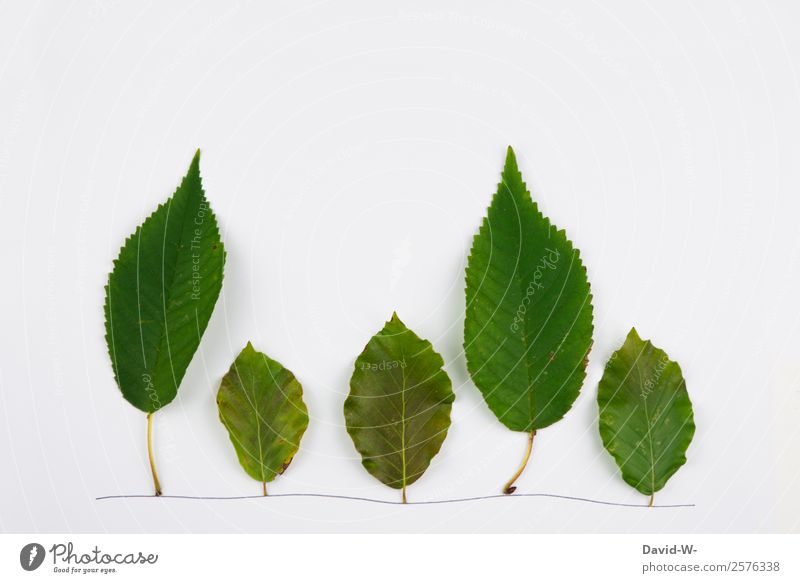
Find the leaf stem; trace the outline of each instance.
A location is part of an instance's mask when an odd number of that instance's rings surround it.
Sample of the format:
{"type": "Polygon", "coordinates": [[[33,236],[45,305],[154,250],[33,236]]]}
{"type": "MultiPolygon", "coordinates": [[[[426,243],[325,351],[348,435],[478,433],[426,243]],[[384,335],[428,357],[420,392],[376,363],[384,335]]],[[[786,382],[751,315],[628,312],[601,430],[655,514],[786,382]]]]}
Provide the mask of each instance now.
{"type": "Polygon", "coordinates": [[[267,496],[268,495],[267,488],[267,482],[265,481],[262,482],[263,486],[263,496],[267,496]]]}
{"type": "Polygon", "coordinates": [[[153,479],[155,491],[155,496],[162,496],[161,488],[155,464],[152,443],[152,420],[153,412],[147,414],[147,440],[148,456],[153,479]]]}
{"type": "Polygon", "coordinates": [[[407,504],[406,486],[404,483],[402,490],[402,502],[403,504],[407,504]]]}
{"type": "Polygon", "coordinates": [[[650,496],[648,504],[648,507],[653,507],[654,501],[654,493],[650,495],[650,496]]]}
{"type": "Polygon", "coordinates": [[[516,486],[513,485],[523,472],[529,460],[531,455],[534,437],[537,430],[533,430],[529,433],[526,451],[522,462],[519,468],[511,478],[505,485],[503,489],[503,494],[511,495],[516,490],[516,486]]]}

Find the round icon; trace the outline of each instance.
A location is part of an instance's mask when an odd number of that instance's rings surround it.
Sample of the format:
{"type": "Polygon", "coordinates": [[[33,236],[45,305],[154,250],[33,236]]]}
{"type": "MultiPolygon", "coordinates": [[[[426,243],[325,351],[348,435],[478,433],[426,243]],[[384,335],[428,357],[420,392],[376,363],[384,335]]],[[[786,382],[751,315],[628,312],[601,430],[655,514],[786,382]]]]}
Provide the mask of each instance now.
{"type": "Polygon", "coordinates": [[[45,558],[45,549],[41,544],[35,543],[30,543],[25,545],[20,552],[20,563],[23,569],[27,571],[32,571],[38,568],[43,562],[45,558]]]}

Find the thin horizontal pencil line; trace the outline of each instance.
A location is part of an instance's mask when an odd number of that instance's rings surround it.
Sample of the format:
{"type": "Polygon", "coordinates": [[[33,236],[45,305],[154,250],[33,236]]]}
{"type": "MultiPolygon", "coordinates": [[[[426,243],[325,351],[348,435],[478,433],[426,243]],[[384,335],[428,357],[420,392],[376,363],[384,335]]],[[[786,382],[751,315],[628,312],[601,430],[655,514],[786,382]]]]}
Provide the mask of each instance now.
{"type": "MultiPolygon", "coordinates": [[[[97,497],[96,501],[116,499],[130,499],[149,498],[195,500],[238,500],[284,498],[318,498],[365,502],[378,504],[403,506],[449,504],[498,499],[509,499],[529,497],[538,497],[558,499],[610,506],[638,508],[649,508],[648,503],[636,504],[622,503],[572,496],[544,493],[524,493],[509,495],[502,494],[441,500],[401,502],[352,496],[314,493],[288,493],[282,494],[235,496],[205,496],[165,495],[157,496],[150,494],[113,495],[97,497]]],[[[651,508],[685,508],[694,507],[696,504],[673,504],[669,505],[655,505],[651,508]]]]}

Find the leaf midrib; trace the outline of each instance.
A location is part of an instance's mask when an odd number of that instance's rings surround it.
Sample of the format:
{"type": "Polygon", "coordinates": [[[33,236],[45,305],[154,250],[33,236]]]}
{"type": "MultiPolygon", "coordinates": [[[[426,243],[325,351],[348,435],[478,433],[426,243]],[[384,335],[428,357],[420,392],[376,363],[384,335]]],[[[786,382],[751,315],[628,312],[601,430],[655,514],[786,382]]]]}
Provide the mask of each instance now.
{"type": "MultiPolygon", "coordinates": [[[[649,448],[650,460],[651,493],[655,493],[655,459],[652,435],[652,422],[649,414],[649,410],[647,404],[647,398],[646,396],[642,398],[646,424],[647,422],[647,436],[649,448]]],[[[644,348],[638,357],[637,357],[635,362],[637,373],[639,377],[640,395],[644,387],[643,379],[640,364],[640,358],[644,352],[644,348]]]]}
{"type": "MultiPolygon", "coordinates": [[[[535,418],[534,403],[534,389],[533,385],[535,376],[529,356],[532,345],[528,336],[528,316],[526,311],[525,317],[522,323],[522,340],[524,347],[523,358],[525,362],[525,366],[527,381],[526,393],[527,393],[529,408],[529,424],[526,430],[530,432],[533,428],[535,418]]],[[[522,276],[519,259],[522,255],[523,250],[527,251],[524,246],[525,241],[523,233],[523,215],[520,211],[519,218],[519,227],[518,231],[519,239],[517,258],[514,272],[520,289],[520,303],[525,296],[527,286],[522,276]]],[[[532,199],[528,201],[533,206],[532,199]]]]}
{"type": "Polygon", "coordinates": [[[261,473],[262,482],[266,482],[264,463],[264,458],[261,434],[261,420],[258,407],[259,407],[256,385],[255,375],[254,372],[251,376],[251,384],[253,392],[253,413],[255,417],[257,432],[257,436],[259,451],[259,466],[261,473]]]}
{"type": "MultiPolygon", "coordinates": [[[[162,291],[163,325],[160,339],[163,341],[166,336],[167,351],[169,354],[170,362],[172,362],[169,337],[169,332],[167,322],[167,304],[171,299],[173,288],[176,278],[180,252],[176,252],[172,273],[168,288],[165,284],[164,269],[164,259],[166,243],[171,207],[174,201],[174,194],[167,207],[167,214],[165,219],[164,232],[162,240],[162,260],[161,264],[162,278],[162,291]]],[[[180,221],[179,250],[183,245],[183,237],[185,224],[189,209],[189,200],[187,200],[185,211],[180,221]]],[[[158,370],[162,353],[162,342],[159,342],[156,352],[155,362],[151,372],[158,370]]],[[[137,244],[137,300],[139,297],[139,281],[140,265],[138,253],[140,248],[137,244]]],[[[170,371],[175,382],[174,368],[170,365],[170,371]]],[[[147,367],[145,359],[145,369],[147,367]]]]}
{"type": "MultiPolygon", "coordinates": [[[[405,396],[407,380],[406,382],[405,366],[401,368],[402,377],[401,398],[401,459],[402,487],[405,488],[407,479],[406,450],[406,441],[405,437],[406,433],[406,394],[405,396]]],[[[405,362],[404,354],[401,351],[401,361],[405,362]]]]}
{"type": "MultiPolygon", "coordinates": [[[[527,380],[527,390],[529,409],[529,427],[527,427],[527,431],[531,430],[534,423],[535,416],[534,405],[534,393],[532,373],[531,369],[533,365],[532,364],[529,357],[529,352],[532,346],[528,338],[527,315],[523,323],[522,328],[522,336],[524,348],[524,352],[523,357],[525,361],[525,365],[527,380]]],[[[523,284],[521,277],[517,279],[523,284]]]]}

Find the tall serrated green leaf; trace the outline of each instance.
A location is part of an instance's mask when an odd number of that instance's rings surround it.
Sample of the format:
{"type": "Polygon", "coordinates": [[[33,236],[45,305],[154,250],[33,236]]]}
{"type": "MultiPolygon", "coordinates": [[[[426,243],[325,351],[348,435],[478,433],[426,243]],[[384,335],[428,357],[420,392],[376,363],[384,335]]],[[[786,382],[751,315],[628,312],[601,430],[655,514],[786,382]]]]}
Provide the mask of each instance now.
{"type": "Polygon", "coordinates": [[[300,441],[308,425],[308,413],[303,398],[302,387],[293,374],[276,361],[257,351],[249,342],[236,359],[222,380],[217,396],[217,402],[220,419],[228,432],[241,465],[250,476],[263,484],[263,494],[267,494],[266,484],[285,471],[299,449],[300,441]]]}
{"type": "MultiPolygon", "coordinates": [[[[203,191],[200,174],[198,150],[185,177],[173,195],[144,221],[125,242],[109,276],[104,306],[107,345],[116,382],[124,398],[134,406],[148,414],[148,447],[151,443],[152,414],[174,399],[189,364],[198,347],[221,289],[225,256],[216,221],[203,191]]],[[[151,450],[149,450],[157,494],[160,493],[151,450]]]]}
{"type": "Polygon", "coordinates": [[[402,501],[406,502],[406,487],[420,478],[440,449],[449,428],[451,405],[454,399],[451,382],[443,367],[444,361],[428,341],[420,338],[403,324],[395,313],[381,331],[370,340],[355,362],[355,369],[350,382],[350,392],[343,406],[347,430],[362,458],[362,463],[369,473],[388,486],[402,490],[402,501]]]}
{"type": "Polygon", "coordinates": [[[686,462],[685,454],[692,440],[695,430],[692,406],[680,367],[677,362],[672,361],[664,351],[641,339],[635,329],[631,329],[622,347],[614,353],[607,364],[598,388],[599,430],[604,445],[619,466],[624,480],[643,494],[651,496],[650,505],[654,493],[662,489],[671,476],[686,462]]]}
{"type": "Polygon", "coordinates": [[[586,271],[577,252],[563,230],[558,230],[539,210],[523,181],[513,150],[509,147],[501,182],[473,244],[466,271],[465,351],[469,373],[493,413],[509,429],[528,433],[528,448],[521,467],[504,488],[505,493],[514,492],[513,482],[519,477],[527,462],[535,432],[560,420],[571,407],[578,395],[585,377],[586,360],[591,347],[593,330],[591,295],[586,271]]]}

